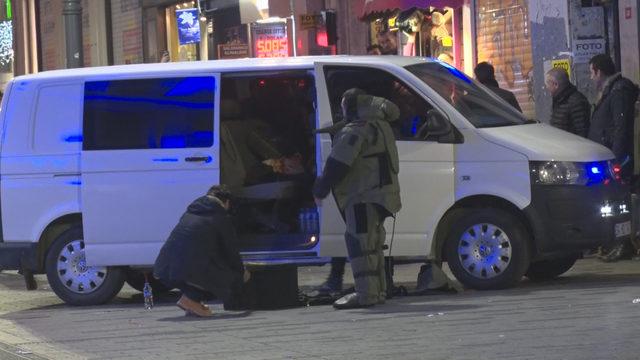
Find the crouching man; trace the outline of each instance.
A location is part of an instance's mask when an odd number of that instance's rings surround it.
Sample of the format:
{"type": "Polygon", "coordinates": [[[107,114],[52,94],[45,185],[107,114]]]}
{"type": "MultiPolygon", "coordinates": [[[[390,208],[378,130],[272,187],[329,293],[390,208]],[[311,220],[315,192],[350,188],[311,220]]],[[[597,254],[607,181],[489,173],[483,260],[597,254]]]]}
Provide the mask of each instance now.
{"type": "Polygon", "coordinates": [[[212,316],[212,312],[204,302],[211,299],[214,295],[224,300],[228,298],[245,282],[249,280],[249,272],[245,270],[236,246],[237,237],[230,217],[227,212],[230,207],[231,193],[223,186],[213,186],[207,193],[190,204],[159,253],[154,266],[154,276],[170,288],[178,288],[183,293],[176,305],[189,314],[204,317],[212,316]]]}

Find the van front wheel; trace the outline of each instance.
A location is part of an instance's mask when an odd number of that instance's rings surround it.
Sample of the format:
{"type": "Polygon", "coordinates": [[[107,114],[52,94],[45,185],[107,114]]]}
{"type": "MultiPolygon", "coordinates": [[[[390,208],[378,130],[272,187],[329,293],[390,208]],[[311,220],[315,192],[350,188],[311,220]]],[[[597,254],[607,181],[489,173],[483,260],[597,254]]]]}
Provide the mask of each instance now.
{"type": "Polygon", "coordinates": [[[60,235],[52,244],[46,256],[45,265],[48,281],[52,289],[60,299],[71,305],[97,305],[110,301],[120,290],[124,284],[125,275],[121,268],[109,267],[87,266],[85,256],[82,228],[78,226],[68,230],[60,235]]]}
{"type": "Polygon", "coordinates": [[[473,208],[458,212],[452,223],[453,226],[445,245],[446,256],[450,269],[457,279],[466,286],[475,289],[498,289],[512,286],[520,280],[530,265],[529,238],[527,231],[520,221],[514,216],[503,210],[491,208],[473,208]]]}

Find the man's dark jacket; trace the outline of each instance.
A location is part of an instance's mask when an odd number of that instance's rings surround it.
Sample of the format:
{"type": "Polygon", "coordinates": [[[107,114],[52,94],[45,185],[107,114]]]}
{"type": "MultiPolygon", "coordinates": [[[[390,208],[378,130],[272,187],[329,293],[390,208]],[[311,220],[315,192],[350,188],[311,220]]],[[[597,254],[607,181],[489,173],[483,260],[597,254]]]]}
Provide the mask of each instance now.
{"type": "Polygon", "coordinates": [[[587,98],[572,84],[567,84],[567,86],[556,94],[553,98],[551,119],[550,124],[555,127],[575,134],[583,137],[587,137],[589,129],[591,106],[587,98]]]}
{"type": "Polygon", "coordinates": [[[159,253],[154,266],[154,276],[170,287],[177,287],[185,283],[192,285],[212,293],[223,299],[230,295],[232,288],[240,285],[244,269],[240,256],[235,244],[237,237],[231,219],[218,199],[207,196],[202,196],[190,204],[159,253]]]}
{"type": "Polygon", "coordinates": [[[489,80],[482,83],[489,88],[493,92],[512,106],[520,112],[522,111],[516,98],[514,94],[510,91],[500,88],[498,82],[495,80],[489,80]]]}
{"type": "Polygon", "coordinates": [[[618,161],[624,161],[627,156],[629,156],[628,164],[633,167],[633,138],[635,103],[638,95],[638,87],[631,81],[623,77],[618,73],[609,78],[605,83],[603,87],[602,94],[596,103],[594,109],[592,116],[589,134],[589,139],[599,143],[611,149],[615,155],[618,161]]]}

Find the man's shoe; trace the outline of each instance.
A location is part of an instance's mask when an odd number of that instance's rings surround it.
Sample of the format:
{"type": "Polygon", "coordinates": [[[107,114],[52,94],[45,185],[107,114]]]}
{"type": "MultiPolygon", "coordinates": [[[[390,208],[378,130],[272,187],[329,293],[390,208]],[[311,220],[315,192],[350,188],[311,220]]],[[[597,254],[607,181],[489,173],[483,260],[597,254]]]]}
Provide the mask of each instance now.
{"type": "Polygon", "coordinates": [[[183,310],[188,314],[192,314],[201,317],[209,317],[213,315],[210,309],[206,308],[200,303],[190,299],[183,294],[176,304],[179,307],[183,310]]]}
{"type": "Polygon", "coordinates": [[[346,309],[365,308],[370,307],[375,305],[375,303],[367,304],[360,304],[358,298],[357,293],[353,293],[346,295],[341,298],[337,300],[333,303],[333,307],[338,310],[346,309]]]}

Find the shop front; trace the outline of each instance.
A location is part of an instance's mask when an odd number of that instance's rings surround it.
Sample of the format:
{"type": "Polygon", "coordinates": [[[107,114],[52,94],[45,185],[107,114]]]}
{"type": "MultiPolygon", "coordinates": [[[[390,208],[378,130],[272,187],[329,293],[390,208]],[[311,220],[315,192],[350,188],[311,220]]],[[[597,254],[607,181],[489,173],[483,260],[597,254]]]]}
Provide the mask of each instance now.
{"type": "Polygon", "coordinates": [[[143,24],[144,54],[145,62],[176,61],[195,61],[208,59],[208,35],[206,18],[200,7],[199,1],[144,1],[143,6],[143,24]]]}
{"type": "Polygon", "coordinates": [[[361,21],[368,23],[369,27],[369,42],[368,53],[373,54],[415,56],[423,56],[435,58],[460,68],[463,66],[463,45],[461,39],[463,29],[462,22],[462,10],[463,0],[370,0],[368,1],[354,2],[361,21]]]}

